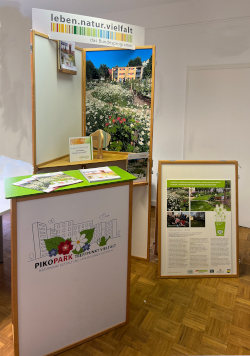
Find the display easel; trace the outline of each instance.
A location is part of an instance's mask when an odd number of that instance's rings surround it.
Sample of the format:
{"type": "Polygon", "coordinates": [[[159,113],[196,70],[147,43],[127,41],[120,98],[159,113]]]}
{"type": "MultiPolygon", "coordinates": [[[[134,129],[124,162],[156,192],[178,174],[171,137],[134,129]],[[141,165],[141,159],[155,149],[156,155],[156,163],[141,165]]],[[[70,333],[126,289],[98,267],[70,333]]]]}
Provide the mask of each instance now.
{"type": "MultiPolygon", "coordinates": [[[[68,152],[68,137],[85,136],[85,101],[84,97],[85,89],[85,51],[76,46],[76,58],[77,74],[72,76],[68,74],[57,72],[57,41],[49,40],[47,35],[31,30],[31,46],[32,98],[32,120],[33,164],[35,173],[52,171],[95,167],[107,165],[111,166],[116,165],[126,170],[128,158],[128,152],[103,151],[104,156],[101,160],[97,158],[97,152],[94,152],[94,161],[70,162],[68,152]]],[[[154,83],[155,46],[147,46],[142,48],[152,48],[152,92],[151,109],[150,140],[148,172],[148,182],[135,182],[133,210],[134,220],[132,231],[132,255],[136,257],[149,260],[151,198],[152,143],[153,131],[154,83]]]]}
{"type": "Polygon", "coordinates": [[[238,254],[238,162],[234,161],[159,161],[158,182],[158,226],[159,248],[159,277],[166,278],[217,277],[239,277],[238,254]]]}

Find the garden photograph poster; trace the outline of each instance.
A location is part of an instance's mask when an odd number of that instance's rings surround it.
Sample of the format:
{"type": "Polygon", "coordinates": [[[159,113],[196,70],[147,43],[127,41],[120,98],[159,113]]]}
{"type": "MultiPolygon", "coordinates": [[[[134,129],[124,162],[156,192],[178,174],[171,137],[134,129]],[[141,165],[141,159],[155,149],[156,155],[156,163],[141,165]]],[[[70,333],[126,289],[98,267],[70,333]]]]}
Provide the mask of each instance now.
{"type": "Polygon", "coordinates": [[[232,274],[232,227],[231,204],[231,180],[167,180],[167,190],[166,194],[167,202],[167,222],[166,227],[167,249],[167,275],[200,275],[204,274],[209,275],[232,274]]]}
{"type": "Polygon", "coordinates": [[[94,50],[86,51],[86,84],[85,107],[85,119],[86,135],[89,135],[99,129],[106,131],[111,135],[111,140],[107,150],[113,151],[136,153],[145,152],[149,152],[150,148],[151,124],[151,99],[153,96],[153,78],[152,74],[153,70],[153,48],[148,48],[129,50],[94,50]]]}

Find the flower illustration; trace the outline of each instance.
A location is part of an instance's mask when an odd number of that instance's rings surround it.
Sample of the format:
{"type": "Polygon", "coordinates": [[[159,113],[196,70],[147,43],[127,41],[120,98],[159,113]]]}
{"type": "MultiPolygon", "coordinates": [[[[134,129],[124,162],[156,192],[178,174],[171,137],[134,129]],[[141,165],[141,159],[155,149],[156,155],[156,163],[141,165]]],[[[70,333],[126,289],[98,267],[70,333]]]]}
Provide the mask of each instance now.
{"type": "Polygon", "coordinates": [[[82,247],[83,249],[83,251],[89,250],[90,248],[90,244],[88,243],[84,243],[86,244],[82,247]]]}
{"type": "Polygon", "coordinates": [[[88,242],[87,238],[84,238],[86,237],[82,235],[80,236],[76,239],[77,240],[72,241],[73,247],[73,249],[77,251],[78,252],[79,252],[83,245],[88,242]]]}
{"type": "Polygon", "coordinates": [[[54,248],[49,251],[49,256],[52,257],[57,255],[58,254],[58,250],[54,248]]]}
{"type": "Polygon", "coordinates": [[[70,240],[66,240],[65,242],[61,242],[58,246],[58,253],[61,254],[65,255],[69,253],[73,248],[72,244],[70,240]]]}

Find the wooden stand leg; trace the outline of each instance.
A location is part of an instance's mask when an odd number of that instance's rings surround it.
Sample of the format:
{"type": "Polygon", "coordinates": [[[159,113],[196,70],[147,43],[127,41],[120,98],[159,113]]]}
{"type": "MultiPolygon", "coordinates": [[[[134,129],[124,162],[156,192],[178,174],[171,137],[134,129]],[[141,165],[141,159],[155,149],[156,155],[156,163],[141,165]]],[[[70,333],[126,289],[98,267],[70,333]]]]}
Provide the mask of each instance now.
{"type": "Polygon", "coordinates": [[[2,217],[0,214],[0,263],[3,263],[3,226],[2,221],[2,217]]]}

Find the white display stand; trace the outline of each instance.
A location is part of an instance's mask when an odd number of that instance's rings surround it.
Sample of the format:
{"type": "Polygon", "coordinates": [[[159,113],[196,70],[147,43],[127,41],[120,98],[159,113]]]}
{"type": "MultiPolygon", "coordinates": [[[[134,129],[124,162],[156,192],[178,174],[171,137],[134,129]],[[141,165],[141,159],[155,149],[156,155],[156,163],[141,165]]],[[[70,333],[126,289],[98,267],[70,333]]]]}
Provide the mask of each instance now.
{"type": "Polygon", "coordinates": [[[40,356],[61,351],[126,323],[128,319],[129,273],[130,244],[131,234],[132,180],[89,187],[65,190],[47,194],[12,198],[12,293],[15,355],[23,356],[40,356]],[[94,228],[93,237],[87,249],[79,254],[72,253],[74,249],[64,255],[58,251],[48,251],[46,240],[59,236],[65,240],[69,239],[74,241],[81,236],[88,236],[80,232],[94,228]]]}
{"type": "Polygon", "coordinates": [[[159,277],[216,277],[220,276],[227,277],[238,276],[238,165],[236,161],[159,161],[158,185],[158,222],[159,244],[159,277]]]}
{"type": "MultiPolygon", "coordinates": [[[[47,35],[35,31],[31,31],[32,56],[32,81],[33,85],[32,89],[33,117],[33,164],[35,173],[40,171],[44,172],[54,170],[76,169],[91,166],[119,165],[125,169],[127,160],[128,153],[120,152],[104,151],[104,160],[98,160],[94,151],[93,161],[70,162],[68,155],[69,153],[68,138],[71,137],[84,135],[85,121],[83,117],[85,97],[85,92],[83,89],[86,84],[84,79],[86,67],[83,54],[85,51],[77,46],[75,53],[77,69],[77,75],[71,75],[58,72],[57,63],[57,41],[50,40],[47,35]]],[[[151,104],[151,123],[150,136],[149,171],[147,182],[142,182],[136,183],[134,194],[132,240],[132,256],[142,259],[149,260],[150,231],[151,180],[152,152],[153,122],[154,94],[152,94],[151,104]]],[[[152,93],[154,93],[154,66],[155,50],[154,46],[148,46],[152,51],[153,56],[152,75],[153,80],[152,87],[152,93]]]]}

